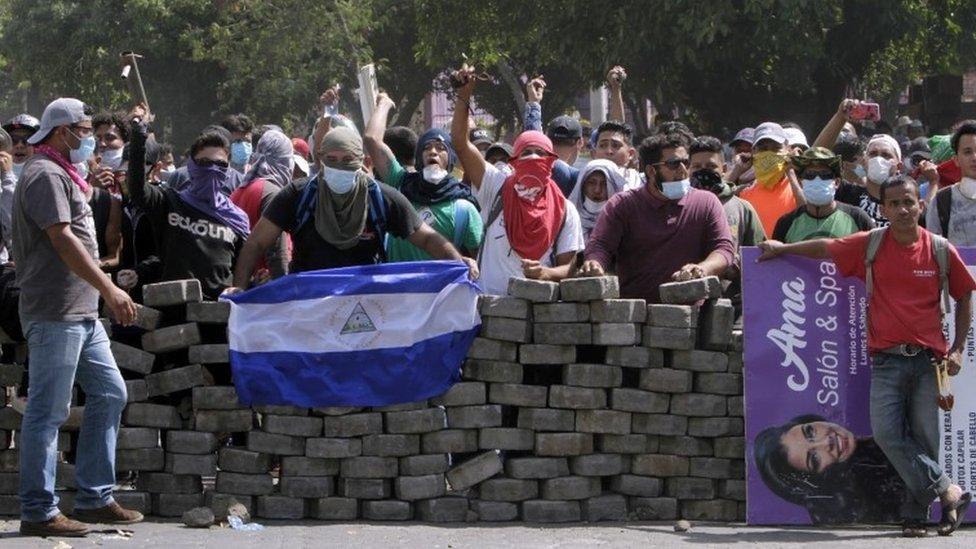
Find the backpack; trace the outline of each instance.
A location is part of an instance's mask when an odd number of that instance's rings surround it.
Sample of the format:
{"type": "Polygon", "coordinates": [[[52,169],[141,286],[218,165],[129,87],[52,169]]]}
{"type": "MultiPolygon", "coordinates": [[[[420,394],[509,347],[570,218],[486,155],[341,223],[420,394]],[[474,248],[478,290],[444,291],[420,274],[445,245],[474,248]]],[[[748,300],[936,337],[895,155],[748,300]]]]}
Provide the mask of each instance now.
{"type": "MultiPolygon", "coordinates": [[[[489,214],[483,227],[483,233],[482,244],[478,252],[477,261],[480,268],[481,262],[482,255],[486,242],[486,237],[488,229],[497,219],[503,211],[503,205],[500,191],[495,196],[494,200],[490,209],[489,214]]],[[[564,230],[568,213],[564,213],[563,219],[559,230],[553,242],[552,251],[550,255],[550,263],[555,266],[556,245],[564,230]]]]}
{"type": "MultiPolygon", "coordinates": [[[[371,179],[367,186],[369,206],[368,210],[369,220],[377,232],[377,238],[380,245],[380,262],[385,263],[387,259],[386,250],[387,230],[386,205],[379,183],[371,179]]],[[[296,233],[313,218],[318,191],[318,183],[314,183],[310,180],[303,190],[296,206],[296,223],[292,233],[296,233]]]]}
{"type": "Polygon", "coordinates": [[[949,223],[951,213],[952,195],[951,193],[952,187],[946,187],[937,192],[935,200],[942,237],[948,237],[949,223]]]}
{"type": "MultiPolygon", "coordinates": [[[[930,233],[933,249],[933,255],[939,269],[940,299],[940,310],[943,316],[950,309],[950,297],[948,291],[949,257],[949,243],[947,239],[941,236],[930,233]]],[[[865,281],[867,294],[869,302],[873,291],[873,263],[884,237],[887,227],[870,230],[868,238],[868,243],[865,256],[865,281]]]]}

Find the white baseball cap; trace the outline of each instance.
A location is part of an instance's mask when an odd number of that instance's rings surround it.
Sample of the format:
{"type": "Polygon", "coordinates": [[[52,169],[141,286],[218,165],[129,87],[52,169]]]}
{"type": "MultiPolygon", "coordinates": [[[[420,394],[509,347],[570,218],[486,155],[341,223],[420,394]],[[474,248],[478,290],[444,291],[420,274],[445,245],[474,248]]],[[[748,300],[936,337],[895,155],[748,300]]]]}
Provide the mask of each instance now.
{"type": "Polygon", "coordinates": [[[761,140],[770,139],[783,145],[787,144],[788,140],[786,134],[780,124],[773,122],[764,122],[755,128],[752,142],[753,146],[757,145],[761,140]]]}
{"type": "Polygon", "coordinates": [[[795,128],[784,128],[783,130],[787,138],[787,142],[789,146],[802,145],[805,149],[810,148],[806,137],[802,130],[795,128]]]}
{"type": "Polygon", "coordinates": [[[73,98],[59,98],[48,104],[42,115],[39,128],[28,140],[29,144],[36,145],[45,139],[52,130],[60,126],[76,124],[85,120],[91,120],[91,109],[81,101],[73,98]]]}

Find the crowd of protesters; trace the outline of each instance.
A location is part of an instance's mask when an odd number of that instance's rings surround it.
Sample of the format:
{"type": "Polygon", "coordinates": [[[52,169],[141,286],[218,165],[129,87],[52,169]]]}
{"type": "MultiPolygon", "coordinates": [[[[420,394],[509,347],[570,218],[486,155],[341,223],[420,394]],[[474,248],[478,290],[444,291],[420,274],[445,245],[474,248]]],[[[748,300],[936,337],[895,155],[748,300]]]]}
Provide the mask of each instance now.
{"type": "Polygon", "coordinates": [[[451,126],[416,133],[405,127],[386,128],[393,102],[382,92],[364,129],[327,107],[309,137],[289,136],[276,125],[256,125],[243,113],[206,126],[183,155],[154,138],[152,114],[141,104],[124,113],[97,113],[81,101],[64,97],[49,104],[39,119],[25,112],[5,122],[0,137],[0,304],[0,326],[10,336],[29,340],[31,397],[22,432],[23,532],[81,532],[86,527],[59,514],[53,502],[53,442],[70,398],[71,382],[54,372],[70,369],[89,395],[79,448],[77,519],[121,523],[142,519],[112,501],[114,434],[125,400],[125,387],[113,364],[104,330],[97,321],[99,297],[121,324],[132,320],[145,283],[197,278],[209,300],[295,272],[387,262],[451,259],[464,261],[487,294],[505,294],[511,276],[554,281],[573,276],[618,275],[621,297],[657,302],[659,284],[714,275],[723,280],[727,296],[740,308],[740,246],[754,246],[768,239],[788,243],[843,237],[888,224],[881,201],[885,183],[895,177],[913,186],[925,228],[957,245],[976,246],[976,120],[960,121],[948,135],[927,136],[921,122],[901,117],[891,133],[881,133],[882,125],[858,119],[860,101],[845,99],[811,144],[803,130],[790,122],[759,121],[728,139],[696,134],[681,121],[661,122],[651,135],[639,136],[623,120],[624,69],[614,66],[607,79],[611,95],[610,120],[586,132],[578,119],[559,114],[544,127],[541,103],[547,85],[541,77],[529,80],[523,130],[512,143],[496,142],[469,120],[478,77],[466,66],[452,73],[455,101],[451,126]]]}

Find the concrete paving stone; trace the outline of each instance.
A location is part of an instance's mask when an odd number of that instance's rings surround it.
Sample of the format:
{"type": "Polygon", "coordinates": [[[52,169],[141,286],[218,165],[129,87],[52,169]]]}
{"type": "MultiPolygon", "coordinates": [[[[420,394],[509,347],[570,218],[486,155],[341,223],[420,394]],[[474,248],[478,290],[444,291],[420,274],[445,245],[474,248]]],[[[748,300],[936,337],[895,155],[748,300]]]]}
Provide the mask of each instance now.
{"type": "Polygon", "coordinates": [[[398,459],[391,457],[363,456],[341,459],[340,466],[340,476],[348,478],[392,478],[397,476],[398,470],[398,459]]]}
{"type": "Polygon", "coordinates": [[[522,518],[525,522],[536,523],[551,523],[578,522],[581,518],[581,511],[579,501],[560,501],[538,500],[530,500],[522,503],[522,518]]]}
{"type": "Polygon", "coordinates": [[[726,354],[728,358],[728,373],[741,374],[743,373],[743,356],[741,352],[737,352],[733,351],[726,354]]]}
{"type": "Polygon", "coordinates": [[[596,477],[566,476],[542,480],[540,484],[541,488],[542,499],[551,500],[576,500],[594,497],[600,494],[602,489],[600,479],[596,477]]]}
{"type": "Polygon", "coordinates": [[[420,435],[390,434],[378,434],[376,435],[367,435],[362,438],[363,444],[363,455],[369,456],[396,457],[415,455],[420,453],[420,435]]]}
{"type": "Polygon", "coordinates": [[[575,431],[583,433],[594,433],[627,434],[631,433],[631,414],[628,412],[624,412],[613,410],[578,410],[576,413],[576,420],[575,431]]]}
{"type": "Polygon", "coordinates": [[[221,433],[250,432],[253,428],[253,412],[249,409],[241,409],[237,410],[202,410],[195,412],[194,416],[195,422],[194,429],[198,431],[221,433]]]}
{"type": "Polygon", "coordinates": [[[392,483],[390,479],[386,478],[382,479],[374,478],[350,478],[338,477],[338,495],[348,498],[378,500],[389,498],[392,494],[392,483]]]}
{"type": "Polygon", "coordinates": [[[224,494],[211,490],[205,491],[205,505],[212,510],[217,521],[223,521],[227,518],[229,509],[234,506],[240,505],[244,507],[249,515],[253,515],[255,511],[254,496],[224,494]]]}
{"type": "Polygon", "coordinates": [[[164,451],[160,448],[137,448],[139,449],[117,450],[116,454],[115,467],[116,471],[162,471],[165,465],[165,456],[164,451]]]}
{"type": "Polygon", "coordinates": [[[21,429],[22,417],[20,412],[9,406],[0,407],[0,429],[13,431],[21,429]]]}
{"type": "Polygon", "coordinates": [[[664,352],[660,349],[652,349],[647,347],[637,346],[608,346],[606,354],[605,362],[610,365],[634,368],[660,368],[664,366],[664,352]]]}
{"type": "Polygon", "coordinates": [[[413,517],[413,508],[410,502],[393,500],[377,500],[373,501],[362,501],[361,507],[362,518],[366,520],[391,521],[400,521],[411,520],[413,517]]]}
{"type": "Polygon", "coordinates": [[[697,500],[706,499],[713,499],[715,496],[715,483],[712,479],[684,477],[674,477],[665,479],[665,492],[669,497],[673,497],[680,500],[686,500],[693,499],[697,500]]]}
{"type": "Polygon", "coordinates": [[[446,476],[452,490],[457,491],[471,487],[503,471],[503,464],[498,451],[493,450],[485,452],[458,465],[449,470],[446,476]]]}
{"type": "Polygon", "coordinates": [[[491,383],[489,386],[489,402],[496,404],[526,407],[545,407],[548,396],[548,389],[544,386],[513,384],[491,383]]]}
{"type": "Polygon", "coordinates": [[[359,503],[357,499],[342,497],[328,497],[308,500],[308,517],[313,519],[324,520],[354,520],[358,517],[359,503]]]}
{"type": "Polygon", "coordinates": [[[20,481],[20,476],[18,472],[8,472],[4,473],[0,473],[0,494],[17,494],[19,489],[20,481]]]}
{"type": "Polygon", "coordinates": [[[199,455],[189,454],[182,454],[167,452],[165,458],[165,463],[164,470],[175,475],[192,475],[213,476],[217,470],[217,461],[218,459],[216,454],[199,455]]]}
{"type": "Polygon", "coordinates": [[[698,325],[699,309],[697,306],[665,304],[647,304],[647,311],[646,324],[650,326],[669,328],[694,328],[698,325]]]}
{"type": "Polygon", "coordinates": [[[535,455],[540,456],[549,456],[558,457],[580,455],[593,453],[593,435],[585,433],[537,433],[535,444],[535,455]]]}
{"type": "Polygon", "coordinates": [[[708,394],[694,393],[685,393],[671,396],[670,413],[680,415],[692,417],[709,417],[722,416],[727,412],[728,408],[727,398],[724,396],[708,394]]]}
{"type": "Polygon", "coordinates": [[[264,405],[254,407],[254,411],[255,411],[263,415],[273,415],[290,416],[305,417],[309,415],[309,408],[287,405],[264,405]]]}
{"type": "Polygon", "coordinates": [[[529,451],[533,450],[535,441],[534,432],[528,429],[508,428],[496,427],[498,428],[484,428],[479,430],[479,448],[485,450],[491,449],[521,451],[529,451]]]}
{"type": "Polygon", "coordinates": [[[599,277],[568,278],[560,281],[560,294],[563,301],[589,302],[593,301],[619,298],[619,283],[616,276],[603,276],[599,277]]]}
{"type": "Polygon", "coordinates": [[[130,380],[125,380],[127,398],[127,402],[143,402],[149,400],[148,385],[144,379],[134,379],[130,380]]]}
{"type": "Polygon", "coordinates": [[[160,494],[152,494],[153,514],[162,517],[180,517],[187,511],[194,508],[203,506],[204,502],[204,493],[188,494],[158,493],[160,494]]]}
{"type": "Polygon", "coordinates": [[[540,323],[588,322],[590,319],[590,308],[588,303],[582,303],[561,302],[559,303],[542,303],[534,304],[532,309],[533,315],[533,322],[540,323]]]}
{"type": "MultiPolygon", "coordinates": [[[[155,360],[155,355],[137,348],[113,341],[110,344],[110,349],[116,362],[117,366],[121,369],[130,371],[145,375],[152,371],[155,360]]],[[[17,384],[21,383],[18,378],[17,384]]]]}
{"type": "Polygon", "coordinates": [[[467,498],[457,497],[440,497],[438,498],[430,499],[419,501],[415,503],[416,513],[416,518],[421,521],[437,523],[456,522],[464,522],[467,520],[469,511],[469,503],[467,498]]]}
{"type": "Polygon", "coordinates": [[[224,471],[222,470],[216,474],[216,490],[222,493],[248,495],[264,495],[271,494],[274,489],[274,482],[272,476],[268,474],[247,474],[224,471]]]}
{"type": "Polygon", "coordinates": [[[715,438],[713,442],[714,446],[714,456],[722,458],[742,459],[745,454],[745,444],[744,437],[740,436],[724,437],[715,438]]]}
{"type": "Polygon", "coordinates": [[[519,346],[519,362],[524,365],[551,364],[564,364],[576,362],[576,345],[563,345],[537,344],[524,344],[519,346]]]}
{"type": "Polygon", "coordinates": [[[175,368],[151,374],[146,376],[147,389],[150,397],[154,397],[191,389],[197,386],[213,385],[214,381],[213,377],[208,370],[199,364],[192,364],[187,366],[175,368]]]}
{"type": "Polygon", "coordinates": [[[683,328],[674,328],[651,326],[644,326],[643,332],[642,345],[651,348],[679,350],[686,349],[693,349],[695,343],[696,333],[695,329],[683,328]]]}
{"type": "Polygon", "coordinates": [[[406,456],[399,459],[399,474],[405,476],[420,476],[434,474],[445,473],[448,469],[450,464],[448,454],[426,454],[406,456]]]}
{"type": "Polygon", "coordinates": [[[392,434],[419,434],[437,431],[445,428],[448,424],[447,416],[443,408],[427,408],[421,410],[385,413],[385,432],[392,434]]]}
{"type": "Polygon", "coordinates": [[[602,477],[615,475],[619,475],[629,468],[629,459],[619,454],[588,454],[590,455],[574,456],[569,458],[570,470],[575,475],[590,477],[602,477]]]}
{"type": "Polygon", "coordinates": [[[453,453],[461,453],[474,452],[478,450],[478,430],[472,429],[447,429],[421,435],[421,451],[426,454],[453,453]]]}
{"type": "Polygon", "coordinates": [[[721,498],[725,499],[729,499],[737,501],[746,501],[746,495],[747,489],[745,480],[737,479],[727,479],[719,482],[719,488],[718,493],[721,498]]]}
{"type": "Polygon", "coordinates": [[[441,474],[430,474],[432,475],[414,476],[401,476],[393,480],[394,494],[397,499],[411,501],[433,498],[443,496],[446,492],[446,484],[445,475],[441,474]]]}
{"type": "Polygon", "coordinates": [[[568,364],[563,367],[562,378],[563,384],[580,387],[593,387],[604,388],[617,387],[622,384],[623,375],[620,367],[612,366],[604,364],[583,364],[568,364]]]}
{"type": "Polygon", "coordinates": [[[332,407],[319,407],[311,409],[312,415],[324,417],[336,417],[360,412],[364,410],[364,408],[358,407],[348,407],[334,406],[332,407]]]}
{"type": "Polygon", "coordinates": [[[535,431],[572,431],[575,427],[575,416],[573,411],[549,408],[519,408],[518,414],[517,425],[520,428],[535,431]]]}
{"type": "Polygon", "coordinates": [[[317,437],[322,434],[323,424],[323,419],[316,417],[307,417],[285,416],[265,414],[261,419],[261,429],[268,433],[287,435],[299,437],[317,437]]]}
{"type": "Polygon", "coordinates": [[[503,383],[521,383],[523,378],[523,370],[522,365],[514,362],[505,362],[499,361],[468,358],[465,362],[462,369],[462,378],[468,380],[503,383]]]}
{"type": "Polygon", "coordinates": [[[630,474],[621,474],[611,478],[610,483],[610,491],[628,496],[652,497],[656,497],[660,496],[663,490],[663,481],[659,478],[630,474]]]}
{"type": "Polygon", "coordinates": [[[403,412],[421,410],[430,408],[431,406],[427,400],[422,400],[420,401],[410,402],[390,405],[370,408],[370,411],[375,412],[403,412]]]}
{"type": "Polygon", "coordinates": [[[486,384],[483,382],[462,381],[454,384],[447,392],[438,397],[431,399],[431,404],[435,406],[457,406],[485,404],[487,400],[486,397],[486,384]]]}
{"type": "Polygon", "coordinates": [[[724,353],[700,350],[674,350],[670,352],[670,367],[677,370],[685,370],[697,372],[726,372],[728,368],[728,355],[724,353]]]}
{"type": "Polygon", "coordinates": [[[599,388],[590,388],[561,385],[551,385],[549,392],[549,406],[555,408],[580,409],[597,409],[606,407],[607,394],[606,390],[599,388]]]}
{"type": "Polygon", "coordinates": [[[538,479],[553,478],[563,476],[568,476],[570,472],[567,458],[543,457],[517,457],[505,459],[505,472],[507,476],[520,479],[538,479]]]}
{"type": "Polygon", "coordinates": [[[328,497],[334,494],[335,490],[333,477],[329,476],[311,476],[307,477],[297,476],[284,476],[280,478],[278,486],[281,495],[291,498],[321,498],[328,497]]]}
{"type": "Polygon", "coordinates": [[[268,519],[295,520],[303,518],[305,514],[305,499],[276,495],[261,495],[256,498],[256,515],[261,518],[268,519]]]}
{"type": "Polygon", "coordinates": [[[657,438],[644,434],[629,434],[625,435],[605,434],[595,436],[596,450],[603,453],[636,454],[651,453],[657,451],[657,438]]]}
{"type": "Polygon", "coordinates": [[[690,466],[688,474],[692,477],[715,479],[729,479],[736,478],[736,467],[733,460],[719,458],[705,457],[692,457],[689,461],[690,466]]]}
{"type": "Polygon", "coordinates": [[[483,317],[499,317],[519,319],[531,319],[531,311],[530,302],[524,299],[506,296],[481,295],[479,298],[479,314],[483,317]]]}
{"type": "Polygon", "coordinates": [[[686,393],[691,391],[693,387],[693,376],[692,372],[667,368],[660,368],[658,369],[649,369],[640,371],[638,384],[640,388],[647,391],[663,393],[686,393]]]}
{"type": "Polygon", "coordinates": [[[631,474],[638,475],[656,477],[680,477],[688,475],[689,467],[689,459],[686,457],[661,454],[645,454],[632,456],[631,465],[631,474]]]}
{"type": "Polygon", "coordinates": [[[559,283],[554,282],[517,278],[510,278],[507,290],[509,296],[524,299],[534,303],[543,303],[554,302],[559,299],[559,291],[560,287],[559,283]]]}
{"type": "Polygon", "coordinates": [[[641,299],[606,299],[608,300],[594,301],[590,302],[590,321],[596,323],[645,323],[647,315],[647,305],[645,301],[641,299]]]}
{"type": "Polygon", "coordinates": [[[152,501],[151,494],[147,492],[136,491],[132,490],[115,490],[112,495],[116,502],[124,508],[137,511],[145,515],[150,515],[152,512],[152,501]]]}
{"type": "Polygon", "coordinates": [[[476,337],[468,351],[467,358],[491,361],[513,362],[517,361],[518,345],[512,342],[494,340],[483,337],[476,337]]]}
{"type": "Polygon", "coordinates": [[[67,462],[58,462],[56,465],[56,486],[66,489],[76,490],[78,486],[75,475],[75,465],[67,462]]]}
{"type": "Polygon", "coordinates": [[[481,483],[478,488],[478,493],[479,499],[487,501],[495,501],[516,502],[539,498],[539,482],[535,480],[508,478],[499,477],[486,480],[481,483]]]}
{"type": "Polygon", "coordinates": [[[721,297],[722,288],[718,277],[710,276],[703,278],[679,282],[661,284],[659,288],[659,294],[661,302],[667,304],[694,304],[704,300],[721,297]]]}
{"type": "Polygon", "coordinates": [[[592,325],[592,344],[608,346],[613,345],[636,345],[641,343],[642,337],[641,325],[633,323],[597,323],[592,325]]]}
{"type": "Polygon", "coordinates": [[[516,503],[476,500],[470,500],[470,508],[476,515],[479,522],[504,522],[517,520],[519,512],[519,507],[516,503]]]}
{"type": "Polygon", "coordinates": [[[686,436],[661,436],[659,439],[659,453],[677,456],[713,456],[713,448],[712,439],[686,436]]]}
{"type": "Polygon", "coordinates": [[[207,387],[194,387],[192,391],[192,405],[194,410],[227,410],[242,409],[243,407],[239,402],[236,390],[233,386],[209,386],[207,387]]]}
{"type": "Polygon", "coordinates": [[[610,392],[610,408],[621,411],[629,412],[653,414],[660,413],[665,413],[669,410],[670,395],[662,393],[625,388],[613,388],[610,392]]]}
{"type": "Polygon", "coordinates": [[[116,446],[117,449],[156,448],[160,447],[160,430],[152,428],[130,427],[119,427],[116,446]]]}
{"type": "Polygon", "coordinates": [[[741,395],[743,392],[743,382],[741,374],[721,373],[700,373],[695,376],[694,389],[695,392],[728,396],[741,395]]]}
{"type": "Polygon", "coordinates": [[[626,499],[623,495],[613,494],[605,494],[607,495],[598,496],[581,501],[582,519],[588,522],[617,521],[625,521],[628,517],[627,503],[626,499]]]}
{"type": "Polygon", "coordinates": [[[197,323],[186,323],[158,329],[144,334],[141,339],[141,346],[144,351],[152,353],[162,353],[187,348],[200,343],[201,339],[197,323]]]}
{"type": "Polygon", "coordinates": [[[19,472],[20,469],[19,450],[15,449],[10,450],[0,450],[0,472],[19,472]]]}
{"type": "Polygon", "coordinates": [[[734,417],[704,418],[695,417],[689,418],[688,429],[688,433],[690,436],[710,438],[732,436],[741,436],[744,432],[744,423],[742,418],[734,417]]]}
{"type": "Polygon", "coordinates": [[[223,471],[251,474],[265,474],[272,468],[272,456],[269,454],[251,451],[244,448],[236,447],[222,447],[218,453],[218,466],[223,471]]]}
{"type": "Polygon", "coordinates": [[[282,477],[287,476],[306,477],[327,476],[336,476],[339,472],[339,462],[337,459],[315,458],[300,456],[286,456],[281,458],[280,465],[280,474],[282,477]]]}
{"type": "Polygon", "coordinates": [[[14,494],[10,495],[0,494],[0,516],[19,516],[21,507],[19,497],[14,494]]]}
{"type": "Polygon", "coordinates": [[[20,385],[22,381],[24,370],[21,365],[9,363],[7,364],[0,364],[0,387],[8,387],[20,385]]]}
{"type": "Polygon", "coordinates": [[[449,428],[454,429],[474,429],[486,427],[499,427],[502,423],[502,409],[501,405],[480,405],[478,406],[471,406],[453,407],[447,408],[447,423],[449,428]]]}
{"type": "Polygon", "coordinates": [[[495,340],[519,343],[526,343],[531,342],[532,332],[531,328],[532,326],[531,322],[525,320],[497,317],[486,317],[482,319],[479,335],[481,337],[495,340]]]}
{"type": "Polygon", "coordinates": [[[543,323],[533,325],[533,341],[538,344],[571,345],[589,345],[592,341],[592,331],[591,324],[587,323],[543,323]]]}
{"type": "Polygon", "coordinates": [[[730,300],[726,299],[708,300],[702,307],[699,328],[699,346],[705,349],[721,351],[729,348],[731,342],[733,326],[735,321],[735,310],[730,300]]]}
{"type": "Polygon", "coordinates": [[[665,414],[634,414],[632,421],[632,432],[653,435],[683,435],[687,433],[688,417],[665,414]]]}
{"type": "Polygon", "coordinates": [[[177,305],[203,301],[200,280],[190,279],[188,280],[176,280],[144,285],[142,290],[144,304],[151,307],[177,305]]]}
{"type": "Polygon", "coordinates": [[[702,500],[682,501],[680,506],[681,512],[681,516],[689,520],[704,521],[733,521],[737,520],[738,512],[737,513],[738,505],[736,501],[717,499],[711,500],[702,500]]]}
{"type": "Polygon", "coordinates": [[[637,519],[648,521],[672,520],[678,518],[677,503],[677,499],[665,497],[656,497],[652,498],[642,497],[630,497],[628,503],[630,508],[637,519]]]}
{"type": "Polygon", "coordinates": [[[229,344],[201,344],[189,347],[188,354],[188,361],[192,363],[207,364],[222,364],[229,363],[229,344]]]}
{"type": "Polygon", "coordinates": [[[200,302],[188,303],[186,306],[186,321],[193,322],[211,324],[225,324],[228,322],[230,313],[230,302],[200,302]]]}
{"type": "Polygon", "coordinates": [[[358,437],[370,434],[378,434],[383,432],[383,418],[382,413],[363,413],[332,417],[327,417],[323,418],[323,433],[326,438],[339,437],[358,437]]]}
{"type": "Polygon", "coordinates": [[[728,415],[735,417],[744,417],[744,396],[729,396],[728,399],[728,415]]]}
{"type": "Polygon", "coordinates": [[[730,341],[729,350],[741,353],[743,350],[743,333],[741,329],[733,329],[732,336],[730,341]]]}

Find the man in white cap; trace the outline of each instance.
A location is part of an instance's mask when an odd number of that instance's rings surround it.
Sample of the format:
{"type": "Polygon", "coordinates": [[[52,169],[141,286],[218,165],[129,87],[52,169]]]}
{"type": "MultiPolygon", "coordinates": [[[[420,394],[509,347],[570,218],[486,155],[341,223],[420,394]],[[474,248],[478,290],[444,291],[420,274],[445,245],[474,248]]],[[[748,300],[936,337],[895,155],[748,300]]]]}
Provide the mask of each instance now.
{"type": "Polygon", "coordinates": [[[20,470],[21,534],[36,536],[84,536],[90,531],[84,522],[122,524],[142,521],[142,514],[120,507],[111,496],[115,481],[115,447],[121,415],[127,399],[126,387],[111,352],[106,332],[98,319],[98,299],[101,295],[114,318],[124,326],[132,323],[136,314],[134,302],[98,267],[96,237],[88,200],[91,189],[72,164],[85,162],[96,149],[90,109],[77,99],[59,98],[46,107],[38,129],[27,142],[34,146],[34,155],[25,164],[13,200],[13,250],[20,292],[19,313],[31,355],[28,400],[22,423],[20,444],[20,470]],[[54,491],[56,471],[56,441],[59,428],[67,418],[75,380],[86,394],[85,412],[78,440],[76,470],[77,491],[73,521],[61,514],[54,491]]]}
{"type": "Polygon", "coordinates": [[[787,138],[787,145],[792,156],[801,155],[805,151],[810,148],[806,137],[802,129],[795,127],[784,127],[784,132],[787,138]]]}
{"type": "Polygon", "coordinates": [[[772,234],[779,218],[803,204],[802,191],[787,161],[786,147],[788,140],[786,133],[779,124],[772,122],[764,122],[755,128],[753,137],[752,168],[755,172],[755,183],[741,191],[740,197],[750,203],[758,214],[766,234],[772,234]]]}

